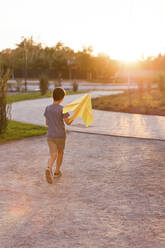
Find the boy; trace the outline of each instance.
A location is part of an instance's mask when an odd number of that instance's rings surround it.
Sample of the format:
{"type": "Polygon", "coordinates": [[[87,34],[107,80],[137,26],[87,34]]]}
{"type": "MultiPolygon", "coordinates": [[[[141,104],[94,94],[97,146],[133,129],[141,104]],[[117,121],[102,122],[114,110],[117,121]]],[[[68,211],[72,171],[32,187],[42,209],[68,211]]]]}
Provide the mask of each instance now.
{"type": "Polygon", "coordinates": [[[58,87],[54,89],[53,93],[53,97],[54,103],[46,107],[44,114],[44,115],[46,119],[46,125],[48,125],[47,140],[49,148],[50,153],[50,157],[48,160],[48,167],[45,172],[47,181],[48,183],[52,184],[52,168],[55,161],[56,159],[56,167],[54,175],[56,177],[58,177],[62,175],[60,168],[62,163],[65,145],[66,135],[64,122],[68,125],[70,125],[72,121],[71,122],[69,118],[69,113],[67,113],[63,114],[63,107],[59,104],[63,101],[65,94],[66,94],[64,89],[60,87],[58,87]]]}

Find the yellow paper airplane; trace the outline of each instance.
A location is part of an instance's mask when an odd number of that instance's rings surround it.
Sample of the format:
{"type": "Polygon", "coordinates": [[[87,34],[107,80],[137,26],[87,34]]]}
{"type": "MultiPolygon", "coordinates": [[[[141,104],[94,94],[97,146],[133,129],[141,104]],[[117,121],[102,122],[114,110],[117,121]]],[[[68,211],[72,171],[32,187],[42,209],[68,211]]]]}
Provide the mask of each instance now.
{"type": "Polygon", "coordinates": [[[70,120],[74,120],[77,117],[82,117],[83,120],[86,126],[89,126],[93,121],[93,116],[92,109],[91,98],[90,94],[85,94],[85,95],[79,98],[71,103],[67,105],[63,108],[63,113],[70,112],[70,111],[74,111],[74,113],[70,120]]]}

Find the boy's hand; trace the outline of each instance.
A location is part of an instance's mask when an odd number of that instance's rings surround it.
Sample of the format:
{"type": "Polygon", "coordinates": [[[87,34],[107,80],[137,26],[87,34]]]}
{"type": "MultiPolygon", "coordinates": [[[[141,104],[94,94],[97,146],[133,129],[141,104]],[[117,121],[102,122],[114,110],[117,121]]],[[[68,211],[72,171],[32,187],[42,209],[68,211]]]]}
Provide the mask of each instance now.
{"type": "Polygon", "coordinates": [[[64,121],[67,125],[69,125],[74,121],[70,118],[65,118],[64,121]]]}
{"type": "Polygon", "coordinates": [[[73,121],[71,118],[68,120],[68,124],[70,125],[73,121]]]}

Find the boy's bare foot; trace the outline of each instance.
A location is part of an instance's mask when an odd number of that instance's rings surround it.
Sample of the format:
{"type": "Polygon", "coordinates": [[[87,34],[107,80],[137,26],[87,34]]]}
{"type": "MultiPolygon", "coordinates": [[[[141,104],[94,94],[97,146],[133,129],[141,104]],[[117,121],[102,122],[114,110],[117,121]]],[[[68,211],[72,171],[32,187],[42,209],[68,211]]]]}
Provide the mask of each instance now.
{"type": "Polygon", "coordinates": [[[53,182],[52,179],[52,175],[48,167],[45,172],[47,182],[50,184],[54,183],[53,182]]]}
{"type": "Polygon", "coordinates": [[[60,170],[59,172],[55,172],[54,175],[54,177],[58,177],[62,176],[62,174],[60,170]]]}

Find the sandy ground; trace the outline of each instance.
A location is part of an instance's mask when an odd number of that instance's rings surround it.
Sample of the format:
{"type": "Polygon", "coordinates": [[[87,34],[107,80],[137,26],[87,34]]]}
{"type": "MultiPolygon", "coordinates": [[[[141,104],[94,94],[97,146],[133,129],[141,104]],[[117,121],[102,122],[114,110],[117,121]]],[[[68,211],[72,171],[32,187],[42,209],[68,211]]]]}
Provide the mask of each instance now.
{"type": "Polygon", "coordinates": [[[47,163],[48,149],[45,137],[30,138],[19,141],[7,143],[0,146],[0,247],[3,248],[165,248],[165,142],[161,141],[153,141],[133,139],[88,134],[84,134],[68,132],[67,144],[62,168],[63,176],[50,185],[45,181],[44,172],[47,163]]]}

